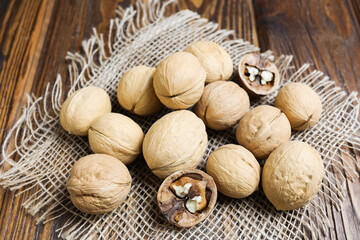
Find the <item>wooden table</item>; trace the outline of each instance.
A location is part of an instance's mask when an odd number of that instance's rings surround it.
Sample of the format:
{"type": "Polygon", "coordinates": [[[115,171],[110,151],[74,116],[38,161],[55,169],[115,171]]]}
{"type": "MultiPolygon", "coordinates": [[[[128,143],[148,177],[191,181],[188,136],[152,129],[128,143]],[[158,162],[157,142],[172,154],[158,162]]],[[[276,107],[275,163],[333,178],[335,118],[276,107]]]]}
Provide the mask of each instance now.
{"type": "MultiPolygon", "coordinates": [[[[331,77],[340,86],[349,92],[360,91],[360,0],[268,0],[179,0],[178,6],[169,8],[169,14],[180,9],[190,9],[196,11],[204,17],[219,23],[219,28],[234,29],[238,38],[243,38],[259,46],[262,50],[271,49],[277,55],[283,54],[294,54],[294,64],[298,67],[307,62],[331,77]]],[[[20,115],[22,106],[26,100],[25,94],[33,92],[37,96],[41,96],[47,83],[54,83],[57,73],[67,77],[67,64],[64,59],[67,52],[79,51],[82,40],[87,39],[92,33],[92,26],[102,33],[106,30],[110,19],[115,17],[115,10],[118,4],[126,7],[135,1],[97,0],[85,0],[81,1],[67,0],[0,0],[0,138],[2,143],[9,129],[20,115]]],[[[54,231],[62,225],[59,219],[46,224],[35,225],[35,221],[21,205],[26,199],[29,193],[15,197],[16,192],[0,189],[0,239],[58,239],[54,231]]],[[[331,223],[329,239],[360,239],[360,181],[353,182],[347,181],[348,193],[341,212],[337,212],[333,206],[327,206],[327,214],[331,223]]],[[[9,145],[6,149],[10,150],[14,147],[9,145]]]]}

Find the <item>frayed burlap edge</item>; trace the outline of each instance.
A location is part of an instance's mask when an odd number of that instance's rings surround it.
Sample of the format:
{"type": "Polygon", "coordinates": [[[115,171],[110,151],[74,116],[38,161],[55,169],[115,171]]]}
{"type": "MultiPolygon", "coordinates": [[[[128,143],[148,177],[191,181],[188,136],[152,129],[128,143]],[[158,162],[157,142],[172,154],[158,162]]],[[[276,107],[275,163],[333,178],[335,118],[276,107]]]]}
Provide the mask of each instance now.
{"type": "MultiPolygon", "coordinates": [[[[43,97],[28,96],[28,100],[21,116],[7,136],[3,144],[1,165],[4,161],[11,165],[11,169],[0,175],[0,185],[15,190],[23,188],[20,194],[38,187],[38,191],[22,204],[31,215],[37,215],[37,222],[50,221],[67,213],[73,214],[58,231],[61,236],[68,239],[77,238],[113,238],[117,235],[141,238],[145,236],[156,238],[187,237],[208,238],[215,235],[222,238],[273,239],[309,237],[315,239],[327,234],[330,225],[326,212],[326,202],[330,202],[340,211],[341,202],[346,195],[346,178],[353,180],[359,177],[359,166],[353,152],[360,150],[359,97],[354,91],[349,96],[319,71],[308,72],[309,65],[305,64],[292,75],[290,65],[292,56],[281,56],[277,61],[284,84],[291,81],[305,82],[316,90],[324,104],[324,112],[318,126],[306,131],[293,133],[292,140],[305,140],[317,149],[323,158],[326,172],[320,193],[310,204],[300,210],[283,212],[275,211],[266,199],[260,201],[265,212],[252,204],[265,196],[257,192],[253,197],[241,201],[224,198],[220,200],[211,220],[196,229],[178,231],[160,221],[159,224],[148,223],[147,227],[136,228],[138,221],[123,215],[124,211],[130,212],[140,195],[130,195],[126,203],[113,212],[99,217],[80,213],[71,205],[64,184],[71,166],[76,159],[89,153],[86,138],[70,136],[60,128],[58,117],[62,99],[62,78],[58,76],[53,86],[47,85],[46,91],[43,97]],[[72,159],[66,159],[67,154],[52,156],[45,150],[57,144],[63,138],[62,148],[77,153],[71,155],[72,159]],[[12,138],[16,148],[11,153],[5,151],[12,138]],[[219,230],[215,225],[223,221],[230,226],[219,230]],[[238,207],[238,212],[245,213],[245,218],[237,217],[235,208],[226,205],[238,207]],[[62,161],[50,162],[56,157],[63,157],[62,161]],[[232,225],[230,218],[239,221],[238,225],[232,225]],[[55,188],[51,183],[64,183],[55,188]],[[130,220],[127,225],[121,224],[125,220],[130,220]],[[215,217],[223,214],[224,218],[215,217]],[[56,134],[50,130],[56,130],[56,134]]],[[[113,73],[106,68],[121,50],[122,56],[118,61],[125,65],[121,71],[115,74],[120,75],[132,65],[126,62],[141,62],[133,57],[133,43],[141,40],[142,35],[149,34],[148,30],[158,30],[160,34],[168,25],[161,22],[182,21],[192,30],[197,29],[200,34],[192,39],[205,39],[218,42],[228,50],[236,64],[239,60],[239,56],[259,49],[241,40],[224,41],[232,32],[224,30],[217,30],[217,25],[200,18],[197,14],[190,11],[182,11],[164,20],[165,6],[175,1],[169,1],[162,5],[160,1],[150,1],[149,5],[138,1],[135,8],[117,9],[118,18],[111,20],[107,40],[95,31],[92,37],[82,43],[84,54],[69,53],[66,59],[70,61],[69,69],[70,89],[67,96],[83,86],[94,85],[104,87],[116,103],[116,84],[102,81],[102,79],[108,80],[106,74],[113,73]]],[[[208,149],[202,163],[204,164],[206,157],[216,146],[233,141],[233,137],[219,136],[211,132],[214,140],[219,139],[219,143],[213,144],[210,139],[208,149]]],[[[272,104],[276,93],[251,103],[253,107],[262,104],[272,104]]],[[[152,185],[151,194],[155,191],[160,181],[150,177],[148,172],[145,178],[151,178],[149,186],[141,188],[135,187],[135,190],[145,190],[152,185]]],[[[154,119],[144,121],[134,116],[135,120],[146,130],[154,119]]],[[[158,217],[156,212],[140,220],[156,221],[158,217]]],[[[188,43],[173,45],[172,52],[181,50],[188,43]]],[[[130,173],[137,175],[137,166],[144,166],[140,164],[130,167],[130,173]]],[[[155,65],[160,59],[149,59],[149,65],[155,65]]],[[[232,130],[220,134],[234,134],[232,130]]]]}

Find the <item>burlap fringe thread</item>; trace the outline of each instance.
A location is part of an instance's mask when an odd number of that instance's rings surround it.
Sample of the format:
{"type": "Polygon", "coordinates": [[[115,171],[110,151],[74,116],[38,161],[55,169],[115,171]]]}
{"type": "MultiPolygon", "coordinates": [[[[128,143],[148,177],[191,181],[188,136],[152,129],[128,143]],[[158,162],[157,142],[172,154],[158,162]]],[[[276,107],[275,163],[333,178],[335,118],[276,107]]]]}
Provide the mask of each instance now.
{"type": "MultiPolygon", "coordinates": [[[[304,65],[292,75],[290,65],[292,56],[281,56],[277,61],[284,84],[291,81],[304,82],[309,85],[319,94],[324,106],[324,111],[320,122],[312,129],[292,133],[292,140],[303,140],[316,148],[323,158],[326,172],[321,191],[313,201],[304,208],[294,211],[277,212],[260,191],[245,199],[238,200],[220,196],[213,214],[201,224],[190,229],[177,229],[169,225],[159,212],[155,197],[160,181],[148,169],[142,158],[129,166],[133,179],[132,191],[124,204],[110,214],[98,216],[84,214],[75,209],[71,203],[65,185],[72,165],[78,158],[91,153],[86,137],[78,137],[67,134],[61,127],[58,119],[63,97],[62,78],[58,76],[54,85],[49,84],[43,97],[28,96],[27,104],[23,109],[23,114],[8,134],[2,147],[2,159],[0,164],[7,163],[13,167],[0,175],[0,185],[11,190],[23,189],[16,194],[38,189],[22,204],[30,214],[37,217],[37,223],[50,221],[66,214],[67,221],[58,231],[59,235],[66,239],[105,239],[121,237],[126,238],[163,238],[169,239],[180,238],[207,239],[212,237],[223,238],[256,239],[294,239],[311,238],[316,239],[327,234],[330,225],[326,212],[326,202],[329,202],[339,210],[346,193],[346,178],[353,180],[359,178],[359,165],[353,153],[360,150],[359,97],[354,91],[349,96],[319,71],[308,72],[309,64],[304,65]],[[11,140],[15,145],[15,150],[9,153],[5,151],[11,140]]],[[[165,109],[159,114],[153,117],[143,118],[132,115],[120,108],[116,102],[116,90],[120,77],[127,69],[140,64],[155,66],[163,58],[176,51],[180,51],[191,42],[202,39],[218,42],[229,51],[235,64],[245,54],[259,49],[242,40],[224,40],[231,36],[231,31],[217,30],[218,25],[201,18],[194,12],[186,10],[164,18],[165,7],[174,1],[163,2],[155,0],[145,4],[141,1],[136,2],[136,8],[117,9],[117,18],[111,20],[108,39],[94,30],[93,36],[81,44],[85,55],[68,53],[70,87],[67,96],[83,86],[93,85],[105,88],[113,100],[113,111],[122,113],[132,117],[146,131],[154,121],[169,111],[165,109]]],[[[236,143],[233,129],[223,132],[209,131],[209,146],[199,168],[203,168],[208,155],[217,147],[229,143],[236,143]]],[[[275,94],[252,103],[253,107],[262,104],[273,104],[275,94]]]]}

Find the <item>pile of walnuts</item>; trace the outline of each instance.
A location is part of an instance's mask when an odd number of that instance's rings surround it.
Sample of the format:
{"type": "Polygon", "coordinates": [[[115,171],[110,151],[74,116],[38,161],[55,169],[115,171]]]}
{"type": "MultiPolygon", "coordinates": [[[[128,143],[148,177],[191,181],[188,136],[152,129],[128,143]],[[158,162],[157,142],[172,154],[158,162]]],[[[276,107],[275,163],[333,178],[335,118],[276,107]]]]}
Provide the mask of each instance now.
{"type": "Polygon", "coordinates": [[[243,56],[238,67],[238,80],[241,86],[232,81],[227,81],[233,74],[233,63],[225,49],[213,42],[199,41],[189,46],[182,52],[174,53],[165,59],[155,68],[144,66],[137,66],[127,71],[121,78],[117,93],[118,101],[123,108],[137,115],[146,116],[157,113],[165,106],[176,111],[167,114],[153,124],[145,135],[139,125],[128,117],[118,113],[111,113],[111,103],[108,94],[102,89],[95,87],[87,87],[74,92],[64,103],[60,113],[60,123],[69,133],[82,136],[87,135],[93,154],[81,158],[73,165],[69,179],[66,185],[73,203],[81,211],[92,214],[99,214],[113,211],[124,201],[131,188],[131,176],[125,164],[131,163],[142,153],[148,166],[156,176],[164,180],[158,191],[157,198],[160,210],[169,221],[179,227],[190,227],[205,219],[212,211],[216,203],[217,191],[227,196],[235,198],[246,198],[258,189],[261,177],[263,191],[272,204],[279,210],[289,210],[301,207],[308,203],[319,191],[324,172],[322,159],[313,147],[304,142],[290,141],[291,130],[302,130],[312,127],[319,120],[322,110],[322,104],[317,94],[307,85],[300,83],[290,83],[280,89],[276,97],[275,106],[263,105],[250,109],[250,97],[260,97],[272,93],[278,89],[280,82],[278,69],[271,58],[266,58],[256,52],[243,56]],[[206,127],[217,130],[223,130],[238,124],[235,137],[240,145],[230,144],[220,147],[210,154],[206,166],[206,172],[195,169],[204,155],[208,142],[206,127]],[[262,171],[258,161],[266,159],[262,171]],[[193,106],[194,112],[185,110],[193,106]]]}

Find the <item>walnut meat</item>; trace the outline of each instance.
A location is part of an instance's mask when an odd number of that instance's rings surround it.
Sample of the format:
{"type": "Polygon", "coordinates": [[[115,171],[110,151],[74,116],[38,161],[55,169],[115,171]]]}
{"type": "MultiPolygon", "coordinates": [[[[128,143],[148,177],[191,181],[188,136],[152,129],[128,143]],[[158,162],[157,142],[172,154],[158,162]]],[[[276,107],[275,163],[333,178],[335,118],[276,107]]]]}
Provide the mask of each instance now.
{"type": "Polygon", "coordinates": [[[144,66],[137,66],[125,72],[120,81],[117,91],[117,97],[119,102],[122,107],[131,112],[138,115],[143,116],[151,115],[156,113],[162,109],[162,105],[155,93],[153,86],[153,76],[155,72],[155,68],[148,67],[144,66]]]}
{"type": "Polygon", "coordinates": [[[161,185],[158,192],[157,197],[158,204],[163,215],[173,224],[179,227],[191,227],[202,221],[210,215],[214,208],[217,197],[217,189],[213,178],[200,170],[194,169],[189,169],[183,170],[174,173],[165,179],[161,185]]]}
{"type": "Polygon", "coordinates": [[[204,92],[198,103],[195,106],[195,111],[198,117],[200,117],[208,127],[217,130],[223,130],[228,128],[236,124],[243,115],[248,111],[250,104],[249,97],[245,90],[244,90],[235,83],[233,82],[218,81],[207,85],[204,90],[204,92]]]}
{"type": "Polygon", "coordinates": [[[184,52],[188,52],[192,54],[197,57],[200,62],[201,66],[205,69],[206,73],[206,83],[210,83],[216,81],[227,80],[231,77],[233,70],[233,63],[227,51],[221,46],[214,42],[206,41],[199,41],[192,44],[185,48],[184,52]]]}
{"type": "Polygon", "coordinates": [[[155,93],[163,104],[169,108],[176,109],[185,109],[194,105],[200,98],[203,92],[206,78],[206,73],[197,58],[192,54],[185,52],[178,52],[171,55],[165,59],[157,66],[154,77],[154,85],[155,93]]]}
{"type": "Polygon", "coordinates": [[[249,94],[249,95],[254,97],[267,95],[273,93],[279,87],[280,81],[280,77],[279,72],[274,62],[269,57],[265,57],[258,53],[249,53],[241,58],[240,63],[238,69],[240,80],[240,84],[249,94]]]}
{"type": "Polygon", "coordinates": [[[70,173],[70,177],[66,184],[67,189],[69,192],[72,203],[80,210],[86,213],[93,214],[100,214],[110,212],[119,206],[126,198],[130,190],[132,180],[128,170],[122,162],[111,156],[103,154],[92,154],[79,159],[73,166],[70,173]]]}
{"type": "Polygon", "coordinates": [[[214,178],[217,187],[220,192],[227,196],[235,198],[244,198],[252,194],[258,187],[260,179],[260,166],[253,154],[242,146],[232,144],[228,144],[220,147],[210,154],[206,166],[206,172],[214,178]]]}
{"type": "Polygon", "coordinates": [[[242,119],[239,122],[236,133],[236,137],[239,144],[243,146],[253,153],[256,158],[263,159],[267,157],[274,149],[290,139],[291,133],[291,129],[289,121],[285,115],[278,109],[274,107],[266,105],[262,105],[255,108],[246,113],[242,119]]]}
{"type": "Polygon", "coordinates": [[[93,122],[89,130],[89,141],[91,149],[96,153],[102,153],[110,155],[117,158],[125,164],[129,164],[137,158],[141,152],[142,143],[144,135],[142,130],[138,124],[128,117],[124,115],[116,113],[108,113],[101,116],[93,122]]]}
{"type": "Polygon", "coordinates": [[[176,171],[191,168],[195,168],[201,159],[207,147],[207,135],[204,124],[193,112],[186,110],[181,110],[172,112],[164,116],[154,123],[146,134],[143,143],[143,154],[147,164],[154,174],[161,178],[165,178],[176,171]]]}
{"type": "Polygon", "coordinates": [[[262,186],[266,196],[275,207],[279,210],[291,210],[299,208],[310,202],[318,192],[320,188],[324,173],[324,169],[322,159],[313,147],[303,142],[291,141],[283,144],[272,152],[265,163],[262,174],[262,186]]]}
{"type": "Polygon", "coordinates": [[[291,83],[281,88],[276,97],[275,102],[275,106],[283,111],[286,115],[290,122],[292,129],[297,130],[304,130],[311,127],[317,123],[320,118],[322,110],[322,105],[318,95],[317,95],[315,91],[305,84],[301,83],[291,83]]]}
{"type": "Polygon", "coordinates": [[[88,134],[88,130],[92,122],[96,119],[103,114],[111,112],[111,103],[110,98],[106,91],[97,87],[91,86],[80,89],[75,92],[64,102],[60,112],[60,122],[63,128],[70,133],[76,135],[84,136],[88,134]]]}

